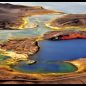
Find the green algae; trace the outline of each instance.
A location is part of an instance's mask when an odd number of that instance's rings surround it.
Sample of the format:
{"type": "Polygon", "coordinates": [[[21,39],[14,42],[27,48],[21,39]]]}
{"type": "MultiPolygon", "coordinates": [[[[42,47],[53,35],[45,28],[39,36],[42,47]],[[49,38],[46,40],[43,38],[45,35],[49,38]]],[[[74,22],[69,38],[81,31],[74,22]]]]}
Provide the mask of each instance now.
{"type": "Polygon", "coordinates": [[[5,59],[11,58],[9,56],[1,55],[0,56],[0,61],[7,60],[5,59]]]}

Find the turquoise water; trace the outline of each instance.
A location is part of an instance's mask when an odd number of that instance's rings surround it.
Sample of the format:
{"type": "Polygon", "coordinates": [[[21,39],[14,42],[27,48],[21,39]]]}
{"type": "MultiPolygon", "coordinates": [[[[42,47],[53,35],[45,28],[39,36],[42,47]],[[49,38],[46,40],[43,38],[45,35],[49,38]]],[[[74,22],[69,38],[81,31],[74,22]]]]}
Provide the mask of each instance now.
{"type": "Polygon", "coordinates": [[[15,69],[22,72],[31,73],[67,73],[76,71],[77,69],[75,66],[69,63],[61,62],[48,62],[44,61],[46,62],[39,62],[35,64],[32,65],[28,65],[24,63],[22,63],[17,66],[13,67],[15,69]]]}

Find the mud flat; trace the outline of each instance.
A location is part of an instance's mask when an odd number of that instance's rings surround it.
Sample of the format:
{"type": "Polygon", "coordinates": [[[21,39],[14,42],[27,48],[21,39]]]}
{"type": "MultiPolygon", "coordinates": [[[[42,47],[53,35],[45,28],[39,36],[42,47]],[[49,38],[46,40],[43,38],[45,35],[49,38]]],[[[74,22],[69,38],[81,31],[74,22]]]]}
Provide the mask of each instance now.
{"type": "Polygon", "coordinates": [[[66,14],[58,18],[55,18],[47,22],[45,25],[50,28],[56,30],[67,30],[65,29],[69,30],[73,29],[74,30],[79,30],[86,31],[86,14],[66,14]]]}
{"type": "Polygon", "coordinates": [[[32,24],[31,22],[30,25],[26,18],[27,17],[34,16],[35,15],[50,14],[54,14],[54,13],[58,14],[62,14],[64,12],[49,10],[39,6],[31,6],[17,5],[10,4],[6,3],[7,4],[1,4],[0,2],[0,29],[24,29],[26,25],[27,26],[29,26],[26,28],[33,28],[37,26],[36,24],[32,24]]]}

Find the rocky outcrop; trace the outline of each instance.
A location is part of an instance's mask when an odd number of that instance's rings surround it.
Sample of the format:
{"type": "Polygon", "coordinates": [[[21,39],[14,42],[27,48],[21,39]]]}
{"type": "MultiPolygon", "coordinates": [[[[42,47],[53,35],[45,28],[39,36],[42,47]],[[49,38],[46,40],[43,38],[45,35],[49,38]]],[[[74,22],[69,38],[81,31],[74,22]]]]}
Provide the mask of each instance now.
{"type": "Polygon", "coordinates": [[[86,14],[67,14],[65,15],[55,19],[53,19],[46,24],[46,26],[54,29],[63,29],[61,30],[66,29],[70,28],[68,29],[75,28],[82,28],[86,29],[86,14]]]}
{"type": "Polygon", "coordinates": [[[25,38],[23,39],[17,39],[9,40],[5,42],[4,41],[1,45],[0,43],[0,54],[6,56],[11,57],[9,58],[8,58],[5,60],[1,62],[0,63],[0,64],[4,65],[3,64],[11,66],[13,65],[17,65],[20,61],[24,61],[28,64],[33,64],[37,62],[33,60],[30,60],[29,58],[30,56],[38,52],[39,49],[38,42],[35,41],[35,38],[25,38]]]}
{"type": "Polygon", "coordinates": [[[16,16],[13,14],[6,13],[8,14],[0,14],[0,29],[3,30],[16,29],[23,28],[25,24],[25,21],[23,20],[24,19],[18,16],[16,16]]]}
{"type": "Polygon", "coordinates": [[[0,43],[0,48],[5,50],[8,51],[6,50],[11,50],[17,53],[22,54],[34,54],[38,51],[39,47],[37,41],[36,43],[35,39],[31,38],[33,39],[29,38],[25,38],[23,39],[15,39],[9,40],[5,42],[4,41],[1,45],[0,43]]]}
{"type": "Polygon", "coordinates": [[[63,40],[74,39],[78,39],[78,38],[82,39],[86,39],[86,31],[75,31],[69,30],[71,31],[66,30],[64,31],[51,31],[44,34],[44,39],[53,40],[63,40]]]}

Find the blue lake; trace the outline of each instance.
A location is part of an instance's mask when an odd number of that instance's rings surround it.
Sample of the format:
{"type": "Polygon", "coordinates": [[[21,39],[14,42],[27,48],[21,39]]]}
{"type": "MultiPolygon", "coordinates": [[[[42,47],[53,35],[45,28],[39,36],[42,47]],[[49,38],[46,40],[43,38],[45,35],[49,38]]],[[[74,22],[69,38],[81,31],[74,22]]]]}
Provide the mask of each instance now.
{"type": "Polygon", "coordinates": [[[61,72],[59,73],[66,72],[72,72],[77,70],[77,69],[74,65],[67,63],[66,63],[62,61],[68,60],[72,60],[82,58],[86,58],[86,39],[75,39],[73,40],[68,40],[54,41],[50,41],[46,40],[42,41],[39,42],[39,46],[41,47],[38,53],[33,56],[31,56],[31,59],[37,60],[37,63],[32,65],[28,65],[25,63],[24,62],[19,64],[19,65],[14,67],[15,69],[25,72],[29,72],[33,73],[36,72],[34,73],[38,72],[47,73],[56,72],[54,73],[58,72],[56,73],[61,72]]]}
{"type": "Polygon", "coordinates": [[[39,56],[39,61],[41,57],[41,60],[55,60],[56,61],[57,60],[58,61],[71,60],[79,58],[83,57],[82,58],[86,57],[86,39],[74,39],[72,40],[68,40],[54,41],[46,41],[48,40],[39,42],[39,45],[41,48],[37,55],[38,58],[39,56]]]}
{"type": "MultiPolygon", "coordinates": [[[[19,65],[13,67],[14,69],[24,72],[37,73],[35,72],[44,73],[52,73],[61,72],[59,73],[66,72],[72,72],[77,70],[77,68],[73,65],[68,63],[62,62],[65,60],[72,60],[81,58],[85,58],[86,56],[86,39],[77,39],[73,40],[68,40],[54,41],[50,41],[46,40],[42,41],[39,42],[40,49],[39,52],[29,58],[32,59],[33,59],[37,61],[37,63],[32,65],[29,65],[24,62],[20,62],[19,65]]],[[[37,36],[43,34],[48,31],[49,31],[53,29],[47,28],[45,27],[44,23],[53,18],[56,17],[63,16],[61,15],[44,15],[40,16],[35,16],[30,18],[30,21],[38,24],[38,27],[37,27],[33,29],[16,30],[3,30],[5,31],[1,30],[0,33],[0,40],[5,40],[9,38],[19,38],[33,36],[37,36]]],[[[2,61],[2,58],[1,59],[2,61]]]]}

